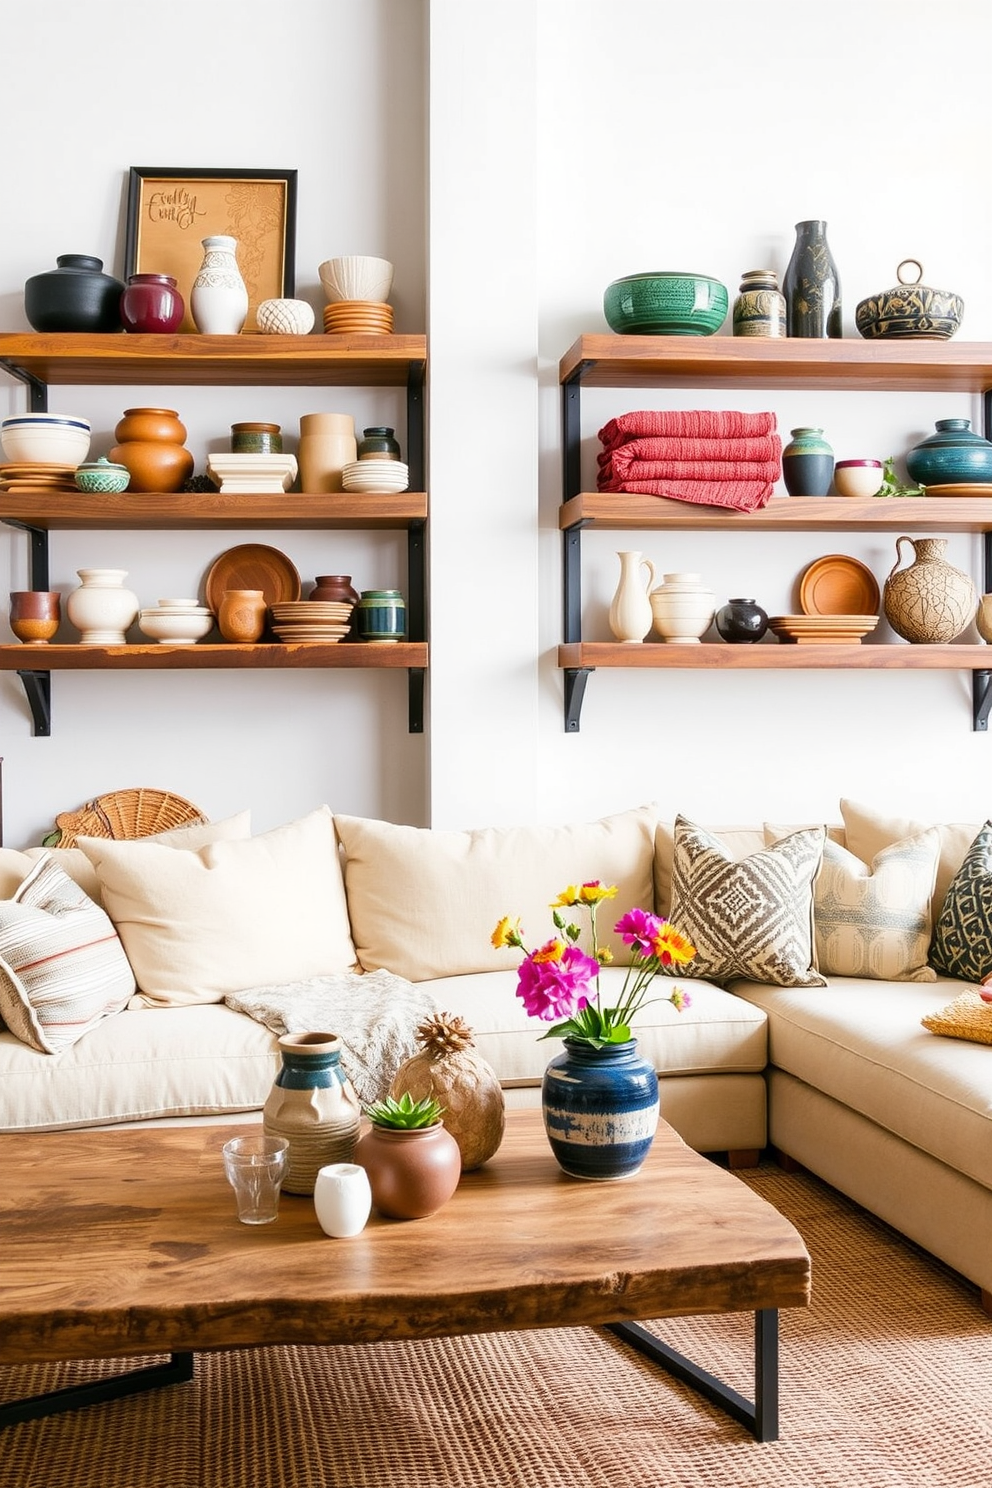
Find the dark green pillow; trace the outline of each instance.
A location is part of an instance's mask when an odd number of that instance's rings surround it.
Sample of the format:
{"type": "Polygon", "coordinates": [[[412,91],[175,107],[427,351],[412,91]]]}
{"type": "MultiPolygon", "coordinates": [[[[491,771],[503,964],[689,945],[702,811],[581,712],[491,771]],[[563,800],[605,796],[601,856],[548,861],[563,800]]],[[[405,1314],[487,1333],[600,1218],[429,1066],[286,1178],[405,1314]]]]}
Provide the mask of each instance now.
{"type": "Polygon", "coordinates": [[[949,887],[934,931],[928,961],[937,971],[978,984],[992,973],[992,821],[987,821],[974,840],[949,887]]]}

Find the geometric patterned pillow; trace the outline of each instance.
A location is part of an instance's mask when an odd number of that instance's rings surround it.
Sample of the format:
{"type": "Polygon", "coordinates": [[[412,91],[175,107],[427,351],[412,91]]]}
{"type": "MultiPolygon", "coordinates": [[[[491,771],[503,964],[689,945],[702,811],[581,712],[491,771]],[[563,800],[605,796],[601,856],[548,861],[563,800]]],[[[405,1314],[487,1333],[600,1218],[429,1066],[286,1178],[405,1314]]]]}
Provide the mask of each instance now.
{"type": "Polygon", "coordinates": [[[974,982],[982,982],[992,971],[992,821],[987,821],[975,838],[949,888],[934,932],[929,959],[932,966],[945,974],[974,982]]]}
{"type": "Polygon", "coordinates": [[[822,858],[826,827],[818,826],[794,832],[775,844],[735,862],[715,835],[681,817],[676,818],[670,920],[697,950],[689,967],[677,968],[679,976],[721,980],[740,977],[781,986],[822,986],[826,984],[816,971],[813,911],[813,886],[822,858]]]}
{"type": "Polygon", "coordinates": [[[107,914],[90,899],[49,854],[39,859],[11,900],[0,902],[0,1018],[14,1035],[40,1052],[54,1053],[71,1045],[106,1016],[122,1011],[135,989],[135,981],[117,933],[107,914]]]}
{"type": "Polygon", "coordinates": [[[934,981],[936,974],[927,963],[932,928],[931,900],[941,844],[939,829],[932,827],[881,850],[869,866],[844,848],[828,840],[824,845],[823,864],[814,889],[814,913],[818,967],[822,973],[895,981],[934,981]]]}

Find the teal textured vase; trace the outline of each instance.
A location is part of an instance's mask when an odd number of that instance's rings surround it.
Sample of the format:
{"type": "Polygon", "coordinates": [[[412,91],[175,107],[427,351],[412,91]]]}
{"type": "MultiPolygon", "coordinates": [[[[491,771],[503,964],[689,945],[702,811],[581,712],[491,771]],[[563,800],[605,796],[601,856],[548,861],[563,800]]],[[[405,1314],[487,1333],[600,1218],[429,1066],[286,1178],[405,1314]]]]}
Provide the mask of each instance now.
{"type": "Polygon", "coordinates": [[[906,456],[906,466],[911,479],[923,486],[962,483],[992,483],[992,443],[972,431],[969,419],[948,418],[936,421],[935,432],[909,451],[906,456]]]}
{"type": "Polygon", "coordinates": [[[842,307],[839,275],[826,236],[826,221],[808,220],[796,224],[796,242],[783,279],[787,310],[787,332],[790,337],[813,338],[842,337],[842,307]]]}
{"type": "Polygon", "coordinates": [[[789,495],[821,497],[829,493],[834,467],[834,456],[832,448],[823,437],[823,429],[810,427],[799,427],[791,431],[791,439],[782,452],[782,474],[789,495]]]}
{"type": "Polygon", "coordinates": [[[636,1040],[596,1048],[579,1040],[565,1038],[565,1051],[549,1063],[542,1084],[542,1106],[545,1128],[553,1154],[563,1171],[578,1178],[602,1180],[631,1176],[642,1166],[656,1134],[660,1108],[657,1076],[652,1064],[638,1055],[636,1040]]]}

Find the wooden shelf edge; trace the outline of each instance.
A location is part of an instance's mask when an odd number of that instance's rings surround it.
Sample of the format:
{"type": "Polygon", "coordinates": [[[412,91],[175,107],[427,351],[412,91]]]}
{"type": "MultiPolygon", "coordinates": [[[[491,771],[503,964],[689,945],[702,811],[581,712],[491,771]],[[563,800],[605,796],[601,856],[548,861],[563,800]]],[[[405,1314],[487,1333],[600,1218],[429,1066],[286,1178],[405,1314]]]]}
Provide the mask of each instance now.
{"type": "Polygon", "coordinates": [[[939,498],[935,497],[850,499],[846,498],[774,497],[761,510],[746,512],[643,495],[620,493],[582,492],[563,503],[559,509],[559,527],[563,532],[578,527],[606,530],[755,530],[804,531],[813,529],[887,531],[897,530],[982,532],[992,528],[992,498],[939,498]]]}
{"type": "Polygon", "coordinates": [[[429,663],[427,642],[403,642],[379,644],[360,642],[323,644],[280,643],[247,645],[229,643],[184,645],[139,644],[119,646],[91,646],[79,644],[50,644],[42,646],[0,644],[0,671],[171,670],[240,669],[270,670],[311,668],[316,669],[426,669],[429,663]]]}
{"type": "Polygon", "coordinates": [[[734,645],[723,643],[680,644],[649,642],[629,645],[615,642],[575,642],[558,645],[557,662],[559,669],[650,669],[751,670],[758,669],[941,670],[992,671],[992,647],[980,644],[912,645],[907,643],[853,644],[845,645],[762,643],[754,645],[734,645]]]}
{"type": "Polygon", "coordinates": [[[130,491],[111,495],[90,496],[83,493],[0,493],[0,522],[47,531],[99,529],[131,530],[150,529],[187,530],[243,527],[276,528],[401,529],[423,525],[428,518],[427,492],[363,495],[352,493],[309,494],[305,493],[223,495],[219,493],[139,493],[130,491]]]}

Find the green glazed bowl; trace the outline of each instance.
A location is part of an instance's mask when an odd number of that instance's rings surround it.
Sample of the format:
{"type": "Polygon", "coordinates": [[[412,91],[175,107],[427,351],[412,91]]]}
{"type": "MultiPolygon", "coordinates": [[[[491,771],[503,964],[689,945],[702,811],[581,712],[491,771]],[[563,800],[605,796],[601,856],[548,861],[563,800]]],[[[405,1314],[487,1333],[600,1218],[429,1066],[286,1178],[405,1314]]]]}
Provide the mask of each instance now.
{"type": "Polygon", "coordinates": [[[728,290],[719,280],[692,273],[658,272],[631,275],[610,283],[604,294],[604,315],[611,329],[619,334],[680,335],[712,335],[718,331],[726,318],[729,304],[728,290]]]}
{"type": "Polygon", "coordinates": [[[127,466],[110,462],[106,457],[100,457],[97,461],[84,463],[76,468],[75,475],[75,484],[80,491],[96,494],[110,494],[125,491],[130,481],[130,472],[127,466]]]}

